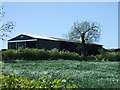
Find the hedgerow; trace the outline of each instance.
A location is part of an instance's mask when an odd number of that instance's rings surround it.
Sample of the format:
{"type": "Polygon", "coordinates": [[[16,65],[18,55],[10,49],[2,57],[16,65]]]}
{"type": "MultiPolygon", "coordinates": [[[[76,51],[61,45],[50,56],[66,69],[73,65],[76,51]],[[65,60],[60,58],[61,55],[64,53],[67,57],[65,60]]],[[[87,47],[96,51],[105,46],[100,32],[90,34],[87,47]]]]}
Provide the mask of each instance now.
{"type": "Polygon", "coordinates": [[[22,48],[20,48],[17,50],[9,49],[5,51],[2,52],[2,57],[3,61],[9,61],[18,59],[21,60],[56,60],[60,59],[69,60],[77,60],[92,61],[119,61],[120,59],[120,52],[112,52],[100,51],[100,54],[95,56],[81,56],[77,53],[73,52],[65,51],[64,50],[60,51],[59,50],[55,48],[51,50],[40,49],[36,49],[24,48],[26,49],[22,48]]]}
{"type": "Polygon", "coordinates": [[[58,49],[55,49],[55,48],[51,50],[39,49],[34,49],[24,48],[26,49],[22,48],[20,48],[17,50],[10,49],[2,52],[2,54],[3,58],[2,56],[3,61],[10,60],[17,60],[15,59],[24,60],[51,60],[66,59],[72,60],[75,59],[73,60],[79,59],[80,61],[80,57],[79,54],[73,52],[65,51],[58,51],[58,49]]]}

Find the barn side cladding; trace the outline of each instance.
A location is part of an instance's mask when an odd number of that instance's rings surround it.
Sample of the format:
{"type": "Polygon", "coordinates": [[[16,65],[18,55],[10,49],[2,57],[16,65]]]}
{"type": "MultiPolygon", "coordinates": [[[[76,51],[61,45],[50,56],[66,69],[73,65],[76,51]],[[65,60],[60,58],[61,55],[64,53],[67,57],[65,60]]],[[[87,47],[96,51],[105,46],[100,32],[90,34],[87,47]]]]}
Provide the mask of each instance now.
{"type": "Polygon", "coordinates": [[[60,45],[58,40],[57,42],[57,39],[56,39],[45,37],[38,36],[26,34],[21,34],[9,40],[8,41],[8,49],[18,49],[20,47],[29,48],[44,49],[51,49],[55,48],[60,49],[60,45]]]}
{"type": "Polygon", "coordinates": [[[37,47],[36,45],[37,49],[45,49],[50,50],[54,48],[60,49],[60,42],[58,41],[46,40],[42,39],[38,39],[37,42],[37,47]]]}
{"type": "MultiPolygon", "coordinates": [[[[82,43],[78,41],[69,40],[57,38],[50,37],[52,38],[49,37],[45,37],[32,35],[26,34],[21,34],[17,36],[13,38],[12,37],[9,41],[8,39],[8,49],[18,49],[20,47],[29,48],[44,49],[49,50],[55,48],[57,48],[59,50],[67,50],[72,52],[76,52],[80,54],[80,51],[82,47],[81,48],[82,43]]],[[[94,44],[90,44],[86,43],[85,46],[85,50],[88,55],[94,55],[99,54],[98,49],[101,49],[102,47],[102,45],[94,44]]]]}
{"type": "MultiPolygon", "coordinates": [[[[82,44],[82,43],[74,41],[73,43],[73,41],[69,41],[65,42],[66,41],[61,41],[60,44],[61,47],[60,48],[61,50],[65,50],[64,49],[69,51],[79,53],[81,56],[81,49],[83,45],[82,44]]],[[[87,43],[88,44],[84,44],[85,52],[86,55],[95,55],[99,54],[99,51],[97,50],[102,49],[102,45],[95,44],[87,43]]]]}

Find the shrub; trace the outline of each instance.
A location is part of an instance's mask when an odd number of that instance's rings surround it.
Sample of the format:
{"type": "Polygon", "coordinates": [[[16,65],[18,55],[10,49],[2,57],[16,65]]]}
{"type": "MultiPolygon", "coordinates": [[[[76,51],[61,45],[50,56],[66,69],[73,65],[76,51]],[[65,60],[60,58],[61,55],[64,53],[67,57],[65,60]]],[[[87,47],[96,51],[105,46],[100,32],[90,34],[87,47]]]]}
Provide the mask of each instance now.
{"type": "Polygon", "coordinates": [[[10,50],[3,51],[2,54],[2,59],[5,60],[17,59],[17,54],[16,50],[8,49],[10,50]]]}
{"type": "Polygon", "coordinates": [[[120,52],[105,52],[105,53],[98,55],[94,56],[96,60],[100,60],[109,61],[120,61],[120,52]]]}
{"type": "Polygon", "coordinates": [[[41,49],[32,49],[26,48],[24,49],[18,49],[17,51],[17,55],[18,55],[17,59],[26,60],[40,60],[40,59],[44,60],[49,58],[49,52],[47,50],[41,49]]]}
{"type": "Polygon", "coordinates": [[[107,53],[107,50],[103,48],[98,50],[100,54],[104,54],[107,53]]]}
{"type": "Polygon", "coordinates": [[[60,58],[60,54],[58,50],[58,49],[55,48],[49,51],[50,55],[50,58],[49,59],[55,60],[60,58]]]}
{"type": "Polygon", "coordinates": [[[100,55],[92,56],[81,56],[78,54],[74,52],[64,51],[65,50],[59,51],[57,51],[59,50],[55,48],[51,50],[39,49],[34,49],[24,48],[26,49],[22,48],[17,49],[19,50],[8,49],[10,50],[3,51],[2,56],[3,54],[3,61],[8,61],[9,59],[9,61],[18,59],[21,60],[56,60],[60,59],[69,60],[82,60],[89,61],[93,60],[102,61],[100,60],[109,61],[119,61],[120,59],[120,52],[107,52],[103,50],[100,51],[101,54],[100,55]]]}
{"type": "Polygon", "coordinates": [[[66,59],[71,60],[80,60],[80,58],[79,54],[78,54],[74,52],[65,51],[61,51],[59,52],[60,54],[61,59],[63,59],[68,60],[66,59]]]}
{"type": "Polygon", "coordinates": [[[65,59],[74,60],[72,59],[76,60],[80,60],[80,56],[76,53],[67,51],[58,51],[58,49],[55,49],[55,48],[51,50],[39,49],[34,49],[24,48],[26,49],[22,48],[17,49],[19,50],[14,50],[10,49],[10,50],[3,51],[2,56],[3,54],[3,59],[4,61],[9,60],[13,60],[17,59],[22,60],[46,60],[51,59],[52,60],[65,59]]]}
{"type": "Polygon", "coordinates": [[[18,76],[14,74],[11,74],[7,76],[6,75],[2,75],[0,76],[0,80],[2,83],[1,82],[0,87],[5,88],[18,88],[16,89],[23,88],[78,88],[78,86],[70,83],[69,80],[69,75],[67,75],[62,79],[52,79],[48,76],[43,76],[41,77],[37,80],[31,79],[28,77],[18,76]]]}

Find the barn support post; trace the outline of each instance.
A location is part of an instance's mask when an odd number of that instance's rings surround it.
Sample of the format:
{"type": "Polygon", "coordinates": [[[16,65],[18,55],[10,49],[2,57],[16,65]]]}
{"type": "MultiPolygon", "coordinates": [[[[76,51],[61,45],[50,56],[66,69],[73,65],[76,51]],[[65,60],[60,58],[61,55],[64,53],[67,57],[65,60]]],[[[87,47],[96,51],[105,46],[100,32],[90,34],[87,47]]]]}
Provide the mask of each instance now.
{"type": "Polygon", "coordinates": [[[18,49],[17,45],[18,46],[16,41],[16,50],[17,49],[18,49]]]}
{"type": "Polygon", "coordinates": [[[26,47],[26,40],[25,42],[25,49],[26,47]]]}

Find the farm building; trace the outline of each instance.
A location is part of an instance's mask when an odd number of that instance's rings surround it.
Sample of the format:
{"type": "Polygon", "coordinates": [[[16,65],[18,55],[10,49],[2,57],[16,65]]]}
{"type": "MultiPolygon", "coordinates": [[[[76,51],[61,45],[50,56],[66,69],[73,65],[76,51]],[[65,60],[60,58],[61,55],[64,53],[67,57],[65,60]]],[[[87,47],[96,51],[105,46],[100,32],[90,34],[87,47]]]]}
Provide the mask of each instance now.
{"type": "MultiPolygon", "coordinates": [[[[79,47],[83,44],[81,42],[70,40],[56,38],[48,37],[44,37],[32,35],[26,34],[21,34],[9,40],[8,41],[8,49],[18,49],[20,47],[29,48],[44,49],[51,50],[49,49],[57,48],[59,50],[68,50],[68,51],[80,53],[80,48],[82,47],[79,47]]],[[[102,47],[102,45],[94,44],[85,44],[85,49],[87,53],[87,54],[92,55],[98,54],[99,53],[98,50],[99,49],[103,48],[102,47]]]]}
{"type": "Polygon", "coordinates": [[[120,48],[115,48],[117,49],[107,49],[108,52],[120,52],[120,48]]]}

